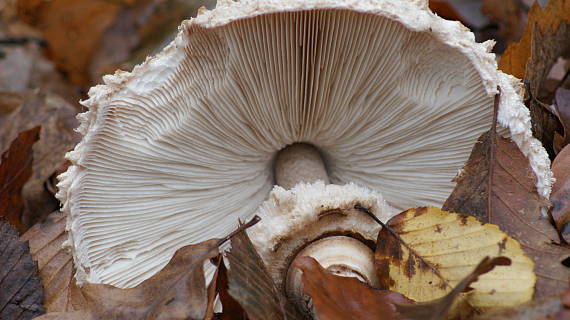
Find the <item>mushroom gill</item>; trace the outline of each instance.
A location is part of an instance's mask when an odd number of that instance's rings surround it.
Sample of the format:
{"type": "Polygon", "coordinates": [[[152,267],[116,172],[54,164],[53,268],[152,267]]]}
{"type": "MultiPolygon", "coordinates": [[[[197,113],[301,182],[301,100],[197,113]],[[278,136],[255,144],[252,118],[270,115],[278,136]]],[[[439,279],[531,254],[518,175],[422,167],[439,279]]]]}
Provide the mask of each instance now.
{"type": "Polygon", "coordinates": [[[475,44],[473,35],[457,22],[446,21],[429,12],[425,1],[375,0],[358,1],[338,0],[246,0],[238,2],[221,1],[218,7],[182,24],[178,37],[162,52],[131,71],[104,77],[105,84],[90,89],[90,98],[82,103],[90,109],[80,116],[83,141],[67,156],[74,164],[60,178],[58,195],[68,216],[69,242],[77,269],[77,280],[132,288],[164,267],[178,248],[228,234],[241,220],[251,217],[273,188],[273,162],[277,152],[290,144],[301,142],[314,145],[324,156],[331,184],[354,183],[380,192],[393,208],[403,209],[420,205],[441,205],[455,185],[451,180],[463,164],[477,138],[490,127],[493,115],[492,101],[499,85],[503,94],[498,119],[527,156],[537,174],[539,191],[547,197],[551,183],[547,155],[530,133],[529,116],[517,92],[518,80],[498,72],[489,44],[475,44]]]}

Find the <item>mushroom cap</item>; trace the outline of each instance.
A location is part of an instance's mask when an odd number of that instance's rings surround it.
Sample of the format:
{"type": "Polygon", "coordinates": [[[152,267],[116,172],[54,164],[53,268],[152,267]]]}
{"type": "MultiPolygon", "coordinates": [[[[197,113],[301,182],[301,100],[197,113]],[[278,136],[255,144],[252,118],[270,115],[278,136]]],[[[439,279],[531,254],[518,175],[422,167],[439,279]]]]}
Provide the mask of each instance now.
{"type": "Polygon", "coordinates": [[[82,102],[89,110],[78,116],[83,140],[67,157],[73,164],[60,178],[58,197],[69,215],[67,228],[79,282],[105,283],[121,287],[133,287],[163,268],[178,248],[228,234],[240,220],[250,218],[269,193],[273,184],[271,165],[277,151],[292,143],[303,142],[314,145],[322,152],[332,183],[354,182],[380,191],[392,206],[400,210],[421,205],[441,205],[455,185],[451,181],[467,158],[476,139],[491,126],[494,95],[501,89],[498,120],[525,154],[538,178],[537,190],[548,198],[552,181],[547,154],[531,133],[529,112],[522,103],[520,81],[497,70],[494,54],[489,53],[493,42],[475,43],[473,34],[458,22],[444,20],[429,11],[427,1],[375,0],[228,0],[219,2],[213,11],[202,11],[196,18],[182,23],[178,37],[159,54],[128,72],[119,71],[103,78],[105,83],[89,90],[89,99],[82,102]]]}

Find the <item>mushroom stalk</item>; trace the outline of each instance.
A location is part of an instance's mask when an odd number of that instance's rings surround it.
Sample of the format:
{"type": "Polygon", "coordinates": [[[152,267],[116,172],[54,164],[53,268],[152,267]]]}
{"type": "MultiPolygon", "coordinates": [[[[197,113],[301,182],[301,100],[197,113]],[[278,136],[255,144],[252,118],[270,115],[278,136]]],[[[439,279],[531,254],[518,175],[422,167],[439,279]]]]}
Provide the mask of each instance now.
{"type": "Polygon", "coordinates": [[[276,184],[288,190],[292,188],[297,184],[301,182],[310,183],[320,180],[326,184],[330,183],[325,165],[320,153],[314,146],[302,143],[297,143],[288,146],[278,152],[275,162],[275,176],[276,184]]]}

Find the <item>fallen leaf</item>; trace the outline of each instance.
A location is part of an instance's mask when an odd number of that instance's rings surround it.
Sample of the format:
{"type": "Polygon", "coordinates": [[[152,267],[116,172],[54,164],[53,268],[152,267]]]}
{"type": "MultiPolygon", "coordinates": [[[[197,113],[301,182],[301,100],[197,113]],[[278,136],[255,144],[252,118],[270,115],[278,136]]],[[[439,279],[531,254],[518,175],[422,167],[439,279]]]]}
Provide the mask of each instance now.
{"type": "Polygon", "coordinates": [[[419,303],[412,305],[397,305],[398,314],[400,315],[400,319],[416,319],[437,320],[446,318],[450,310],[461,293],[473,290],[470,285],[478,280],[480,276],[493,270],[497,266],[507,266],[511,265],[511,259],[504,257],[497,257],[492,259],[486,256],[475,268],[475,269],[462,280],[445,296],[437,300],[423,303],[419,303]]]}
{"type": "Polygon", "coordinates": [[[534,300],[523,304],[512,307],[499,309],[490,311],[473,317],[472,320],[535,320],[552,319],[549,315],[551,316],[563,309],[559,296],[554,296],[534,300]]]}
{"type": "Polygon", "coordinates": [[[68,237],[65,231],[66,221],[66,215],[60,211],[56,211],[49,215],[45,222],[36,224],[20,238],[24,241],[28,241],[32,258],[38,264],[39,274],[44,291],[44,306],[48,312],[68,312],[81,310],[87,302],[76,284],[74,273],[73,259],[68,250],[61,247],[68,237]]]}
{"type": "Polygon", "coordinates": [[[7,151],[3,153],[0,163],[0,217],[4,217],[9,222],[18,228],[20,232],[24,232],[24,227],[21,221],[21,215],[24,209],[24,204],[21,193],[24,185],[32,174],[32,146],[38,140],[41,127],[37,127],[20,133],[12,143],[7,151]]]}
{"type": "Polygon", "coordinates": [[[18,231],[13,227],[5,223],[0,220],[0,296],[0,319],[6,320],[19,319],[30,319],[45,312],[42,305],[43,293],[42,287],[37,272],[36,264],[32,260],[27,243],[18,239],[18,231]]]}
{"type": "Polygon", "coordinates": [[[25,227],[29,227],[38,221],[43,219],[49,214],[59,208],[59,203],[52,194],[45,187],[45,183],[64,162],[64,154],[73,149],[74,145],[79,141],[80,137],[74,130],[78,125],[76,118],[77,110],[57,95],[35,91],[25,95],[21,106],[1,120],[5,125],[0,127],[0,150],[4,149],[9,141],[14,138],[21,131],[40,125],[42,126],[39,141],[33,146],[33,158],[32,175],[23,187],[24,209],[22,219],[25,227]]]}
{"type": "Polygon", "coordinates": [[[562,125],[564,130],[563,135],[555,133],[554,140],[554,151],[558,154],[566,145],[570,144],[570,90],[561,87],[556,90],[555,97],[555,102],[554,107],[555,107],[558,118],[562,125]]]}
{"type": "Polygon", "coordinates": [[[553,187],[550,199],[553,205],[551,211],[551,215],[561,236],[562,236],[567,243],[570,243],[570,145],[567,145],[557,156],[553,162],[552,169],[556,181],[553,187]]]}
{"type": "Polygon", "coordinates": [[[514,0],[483,0],[482,12],[491,18],[491,20],[499,25],[501,38],[508,43],[519,40],[523,30],[522,19],[525,13],[522,10],[520,1],[514,0]]]}
{"type": "Polygon", "coordinates": [[[276,319],[274,320],[285,319],[291,320],[298,319],[304,319],[297,309],[288,302],[283,293],[279,291],[270,276],[264,263],[245,232],[241,232],[234,236],[231,241],[232,248],[227,255],[230,267],[228,276],[229,282],[229,292],[232,297],[236,299],[246,312],[249,319],[257,320],[276,319]]]}
{"type": "Polygon", "coordinates": [[[37,320],[54,319],[154,319],[203,319],[206,313],[207,301],[207,295],[203,267],[203,263],[207,260],[215,257],[219,254],[218,249],[221,239],[212,239],[199,244],[187,246],[179,249],[166,267],[154,276],[131,289],[121,289],[101,284],[85,284],[81,289],[81,293],[85,298],[85,304],[80,311],[65,313],[60,312],[47,314],[37,320]]]}
{"type": "Polygon", "coordinates": [[[327,271],[312,257],[306,256],[295,259],[293,266],[303,271],[302,279],[304,292],[310,297],[317,318],[321,320],[359,319],[363,320],[368,319],[372,320],[379,319],[400,319],[397,315],[397,309],[395,304],[409,304],[414,302],[401,294],[393,291],[373,289],[355,278],[337,276],[327,271]]]}
{"type": "Polygon", "coordinates": [[[570,270],[561,266],[561,262],[570,252],[569,248],[558,245],[559,237],[549,220],[541,211],[548,205],[536,191],[536,177],[526,158],[512,140],[496,136],[496,122],[489,132],[481,136],[475,145],[460,175],[456,178],[457,186],[443,205],[444,210],[472,215],[482,222],[495,224],[511,237],[519,241],[526,254],[535,262],[535,271],[537,278],[535,297],[544,297],[565,289],[570,270]]]}
{"type": "Polygon", "coordinates": [[[88,85],[88,69],[93,53],[100,41],[103,33],[114,21],[120,9],[121,1],[87,0],[56,0],[50,1],[28,0],[18,0],[18,12],[21,19],[42,31],[48,45],[48,54],[57,66],[61,70],[68,76],[73,85],[88,85]]]}
{"type": "Polygon", "coordinates": [[[527,26],[520,41],[509,46],[501,58],[499,65],[501,70],[529,83],[530,89],[530,95],[535,98],[530,100],[529,105],[532,121],[533,135],[542,142],[543,146],[553,155],[552,149],[554,133],[558,130],[560,125],[555,117],[536,100],[540,95],[543,83],[550,70],[559,57],[570,48],[570,42],[568,38],[570,31],[570,2],[566,0],[550,0],[543,10],[536,1],[532,6],[528,16],[527,26]]]}
{"type": "Polygon", "coordinates": [[[476,311],[513,305],[528,301],[532,298],[536,277],[533,272],[533,263],[524,253],[517,242],[499,230],[498,226],[487,224],[483,225],[473,217],[444,211],[434,207],[420,207],[402,212],[390,219],[379,233],[375,258],[375,264],[382,289],[397,291],[418,302],[424,302],[443,297],[448,293],[464,278],[471,273],[482,259],[488,256],[505,256],[512,260],[512,267],[500,267],[482,276],[473,285],[474,290],[461,295],[460,300],[465,307],[461,306],[454,307],[452,313],[470,311],[471,307],[476,311]]]}
{"type": "Polygon", "coordinates": [[[223,261],[219,264],[217,277],[215,277],[216,281],[216,291],[219,295],[219,296],[223,311],[220,317],[223,320],[248,320],[247,315],[245,311],[237,301],[230,295],[229,291],[229,287],[228,272],[223,261]]]}
{"type": "Polygon", "coordinates": [[[432,320],[444,319],[453,304],[454,300],[482,275],[492,270],[497,265],[510,265],[510,259],[503,257],[491,259],[487,257],[482,260],[477,267],[460,282],[447,295],[440,299],[423,303],[415,303],[398,292],[374,289],[354,278],[338,276],[326,271],[313,257],[302,257],[294,261],[294,266],[302,270],[303,287],[306,294],[310,297],[316,316],[320,319],[367,319],[432,320]]]}

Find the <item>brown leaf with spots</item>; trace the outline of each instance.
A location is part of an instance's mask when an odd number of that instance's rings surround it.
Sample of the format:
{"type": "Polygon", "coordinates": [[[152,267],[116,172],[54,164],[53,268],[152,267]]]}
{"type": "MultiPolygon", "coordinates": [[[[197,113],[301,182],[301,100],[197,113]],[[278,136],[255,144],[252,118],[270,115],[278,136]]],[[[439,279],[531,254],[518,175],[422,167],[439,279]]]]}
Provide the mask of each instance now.
{"type": "Polygon", "coordinates": [[[509,46],[498,64],[501,70],[529,83],[531,96],[535,98],[530,100],[529,105],[532,121],[533,135],[538,138],[553,157],[553,148],[553,139],[555,131],[560,130],[560,125],[555,116],[550,113],[536,98],[541,98],[541,94],[543,83],[548,73],[558,58],[570,50],[570,0],[550,0],[544,9],[535,1],[528,15],[528,21],[526,29],[520,41],[509,46]]]}
{"type": "Polygon", "coordinates": [[[38,277],[36,264],[32,260],[27,243],[18,239],[18,231],[13,227],[0,220],[0,319],[7,320],[15,320],[17,319],[26,320],[45,313],[42,303],[43,293],[42,286],[38,277]]]}
{"type": "Polygon", "coordinates": [[[24,226],[21,221],[21,216],[24,209],[24,205],[21,193],[24,186],[32,174],[32,165],[33,161],[32,148],[33,144],[38,140],[41,127],[39,126],[29,130],[21,132],[12,143],[7,151],[2,154],[0,165],[0,217],[4,217],[9,222],[18,228],[20,232],[24,232],[24,226]]]}
{"type": "Polygon", "coordinates": [[[54,319],[143,319],[203,319],[206,313],[207,303],[207,293],[203,269],[203,262],[219,255],[218,248],[222,240],[212,239],[199,244],[187,246],[178,250],[166,267],[153,277],[130,289],[120,289],[108,285],[94,284],[85,284],[80,290],[84,299],[84,304],[79,311],[66,313],[62,312],[50,313],[36,319],[39,320],[54,319]]]}
{"type": "Polygon", "coordinates": [[[567,145],[557,156],[553,162],[552,169],[556,181],[553,187],[550,199],[553,205],[551,211],[551,215],[561,236],[562,236],[567,243],[570,243],[570,145],[567,145]]]}
{"type": "Polygon", "coordinates": [[[570,270],[561,266],[560,262],[570,254],[570,250],[566,247],[558,245],[559,237],[549,220],[542,212],[548,204],[536,191],[536,177],[527,159],[511,140],[497,136],[494,123],[492,130],[480,137],[460,175],[456,178],[457,186],[443,206],[443,210],[472,215],[482,222],[496,224],[511,237],[519,241],[526,254],[536,263],[535,271],[538,278],[535,297],[544,297],[565,289],[570,270]]]}
{"type": "Polygon", "coordinates": [[[288,302],[283,293],[279,291],[270,276],[264,263],[254,247],[251,241],[245,232],[241,232],[234,237],[231,241],[232,248],[227,255],[229,263],[229,292],[232,297],[237,300],[246,312],[249,319],[257,320],[276,319],[274,320],[285,319],[292,320],[305,318],[288,302]]]}
{"type": "Polygon", "coordinates": [[[478,281],[472,284],[474,290],[460,295],[457,304],[452,307],[451,314],[476,312],[518,304],[531,299],[536,278],[533,272],[533,263],[523,252],[519,244],[500,230],[497,226],[488,224],[483,225],[473,217],[444,211],[433,207],[422,207],[405,211],[391,218],[379,233],[375,258],[375,265],[382,289],[396,291],[415,301],[424,302],[444,297],[467,276],[472,272],[485,257],[505,256],[513,262],[510,267],[500,267],[480,277],[478,281]]]}

